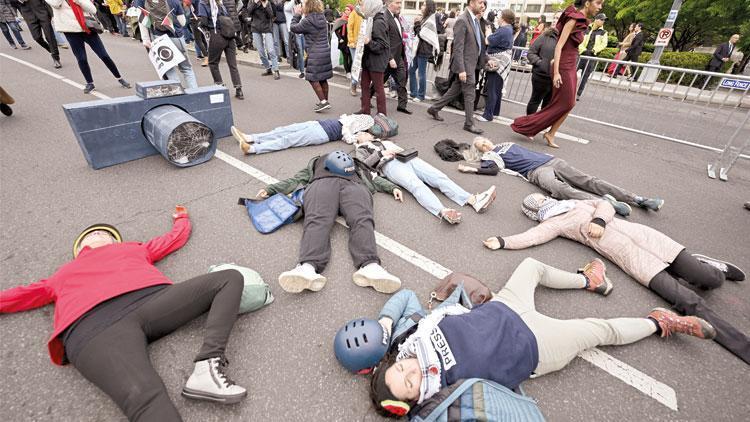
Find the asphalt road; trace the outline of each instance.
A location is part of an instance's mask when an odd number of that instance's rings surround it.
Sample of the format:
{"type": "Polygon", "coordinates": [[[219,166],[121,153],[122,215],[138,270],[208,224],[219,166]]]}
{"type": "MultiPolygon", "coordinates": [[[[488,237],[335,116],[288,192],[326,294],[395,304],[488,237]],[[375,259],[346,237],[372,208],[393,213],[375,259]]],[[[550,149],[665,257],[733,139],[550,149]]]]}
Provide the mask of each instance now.
{"type": "MultiPolygon", "coordinates": [[[[375,316],[389,296],[354,285],[345,229],[337,226],[332,235],[333,257],[325,273],[329,281],[320,293],[288,294],[279,288],[276,276],[295,265],[302,224],[286,226],[271,236],[254,231],[243,208],[236,205],[237,197],[253,195],[264,186],[257,180],[218,159],[190,169],[178,169],[156,156],[100,170],[89,169],[63,114],[61,104],[94,99],[59,80],[0,56],[0,82],[17,100],[12,118],[0,117],[0,143],[6,151],[0,158],[0,289],[44,279],[70,258],[70,244],[83,227],[98,221],[117,225],[127,239],[146,240],[169,230],[173,205],[187,205],[195,229],[188,244],[156,265],[176,282],[204,273],[212,263],[232,262],[256,268],[271,285],[277,300],[265,309],[238,318],[228,349],[231,377],[250,391],[246,401],[229,407],[185,400],[179,394],[201,342],[203,317],[152,345],[151,356],[181,414],[188,421],[265,420],[377,420],[367,397],[367,378],[350,375],[337,364],[332,352],[332,338],[340,325],[357,316],[375,316]]],[[[695,251],[727,259],[750,270],[750,214],[741,204],[750,199],[750,162],[739,160],[726,183],[706,178],[705,165],[715,157],[708,152],[570,119],[562,131],[591,141],[586,145],[560,140],[561,150],[550,151],[538,140],[529,147],[558,155],[577,167],[643,195],[660,195],[667,203],[659,214],[635,210],[630,219],[659,229],[695,251]]],[[[750,415],[750,367],[713,342],[684,337],[661,339],[654,337],[629,346],[602,348],[605,352],[676,390],[679,411],[674,411],[582,359],[575,359],[565,370],[523,383],[527,393],[537,399],[544,414],[551,421],[606,420],[683,420],[740,421],[750,415]]],[[[455,164],[441,162],[431,149],[435,142],[446,137],[469,143],[471,137],[461,129],[462,116],[445,112],[446,122],[436,123],[425,114],[425,104],[410,104],[414,116],[393,115],[401,124],[399,144],[420,149],[420,156],[442,170],[472,193],[496,183],[499,198],[485,215],[464,209],[465,222],[456,227],[441,224],[407,195],[403,204],[384,194],[375,195],[376,230],[451,269],[471,273],[498,290],[525,256],[572,271],[596,256],[593,251],[562,238],[526,251],[488,251],[480,243],[488,235],[518,233],[532,226],[519,210],[522,198],[537,189],[511,176],[481,177],[457,173],[455,164]]],[[[66,421],[123,420],[120,410],[73,368],[52,366],[45,346],[52,327],[53,307],[49,307],[0,317],[0,410],[5,420],[66,421]]],[[[358,109],[358,100],[341,88],[331,87],[333,109],[321,116],[311,112],[316,100],[308,84],[292,75],[277,81],[262,77],[258,68],[241,67],[246,101],[232,100],[235,124],[247,132],[261,132],[289,123],[333,116],[358,109]]],[[[609,268],[616,290],[606,298],[580,291],[538,289],[537,309],[556,318],[640,316],[667,304],[611,264],[609,268]]],[[[243,158],[233,139],[220,140],[219,149],[276,178],[289,177],[315,155],[343,147],[337,143],[243,158]]],[[[729,281],[719,290],[704,293],[708,303],[744,332],[750,332],[750,286],[729,281]]],[[[131,82],[157,79],[141,47],[131,40],[105,36],[105,42],[116,63],[131,82]]],[[[425,301],[438,280],[396,255],[381,248],[382,263],[425,301]]],[[[112,97],[133,94],[119,87],[100,61],[89,53],[98,91],[112,97]]],[[[30,51],[11,50],[3,44],[1,52],[53,71],[49,57],[36,43],[30,51]]],[[[525,142],[505,125],[480,123],[493,140],[525,142]]],[[[63,50],[61,76],[83,83],[71,52],[63,50]]],[[[200,85],[212,82],[207,68],[195,67],[200,85]]],[[[520,111],[504,105],[502,115],[511,119],[520,111]]],[[[389,100],[389,110],[395,110],[395,100],[389,100]]]]}

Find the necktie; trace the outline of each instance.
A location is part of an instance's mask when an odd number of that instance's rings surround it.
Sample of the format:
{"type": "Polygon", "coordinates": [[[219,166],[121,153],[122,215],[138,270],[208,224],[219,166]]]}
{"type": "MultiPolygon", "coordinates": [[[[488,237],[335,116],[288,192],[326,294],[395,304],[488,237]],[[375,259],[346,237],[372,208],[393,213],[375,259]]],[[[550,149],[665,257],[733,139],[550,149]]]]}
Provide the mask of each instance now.
{"type": "Polygon", "coordinates": [[[475,36],[478,47],[481,51],[481,42],[479,26],[476,18],[472,17],[472,21],[474,28],[475,36]]]}

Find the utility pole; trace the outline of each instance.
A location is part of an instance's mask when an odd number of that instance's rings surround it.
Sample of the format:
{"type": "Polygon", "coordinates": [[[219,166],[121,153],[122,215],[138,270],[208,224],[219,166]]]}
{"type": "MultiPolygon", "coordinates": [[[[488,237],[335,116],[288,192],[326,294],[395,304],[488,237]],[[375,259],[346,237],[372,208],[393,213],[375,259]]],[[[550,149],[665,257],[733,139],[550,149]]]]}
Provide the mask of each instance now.
{"type": "MultiPolygon", "coordinates": [[[[673,28],[676,19],[683,2],[683,0],[674,0],[663,28],[673,28]]],[[[642,82],[655,82],[658,76],[658,70],[654,69],[645,69],[640,79],[642,82]]],[[[648,64],[660,65],[660,58],[666,46],[656,46],[648,64]]]]}

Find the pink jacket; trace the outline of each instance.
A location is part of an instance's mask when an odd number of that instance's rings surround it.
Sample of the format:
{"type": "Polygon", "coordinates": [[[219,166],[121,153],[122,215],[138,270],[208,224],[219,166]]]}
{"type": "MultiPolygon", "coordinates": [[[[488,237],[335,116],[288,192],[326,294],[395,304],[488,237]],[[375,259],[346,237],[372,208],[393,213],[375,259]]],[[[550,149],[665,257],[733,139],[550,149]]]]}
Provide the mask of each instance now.
{"type": "Polygon", "coordinates": [[[602,200],[579,200],[573,209],[564,214],[550,218],[523,233],[503,238],[504,242],[504,249],[522,249],[545,243],[559,236],[574,240],[591,248],[614,263],[646,287],[655,275],[666,268],[685,247],[658,231],[643,225],[614,218],[614,210],[609,202],[602,200]],[[606,224],[603,236],[598,239],[588,237],[588,225],[595,218],[602,218],[606,224]]]}

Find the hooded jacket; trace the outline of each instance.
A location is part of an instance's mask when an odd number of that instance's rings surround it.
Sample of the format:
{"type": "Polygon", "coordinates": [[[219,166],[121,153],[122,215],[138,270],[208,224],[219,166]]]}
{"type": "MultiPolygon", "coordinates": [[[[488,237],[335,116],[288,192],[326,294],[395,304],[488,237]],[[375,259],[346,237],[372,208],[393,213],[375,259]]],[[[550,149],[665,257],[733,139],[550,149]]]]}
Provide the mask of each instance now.
{"type": "Polygon", "coordinates": [[[558,35],[557,31],[553,28],[548,30],[534,41],[528,51],[527,59],[533,67],[532,72],[534,75],[551,78],[550,67],[550,63],[554,56],[555,47],[557,43],[558,35]]]}

